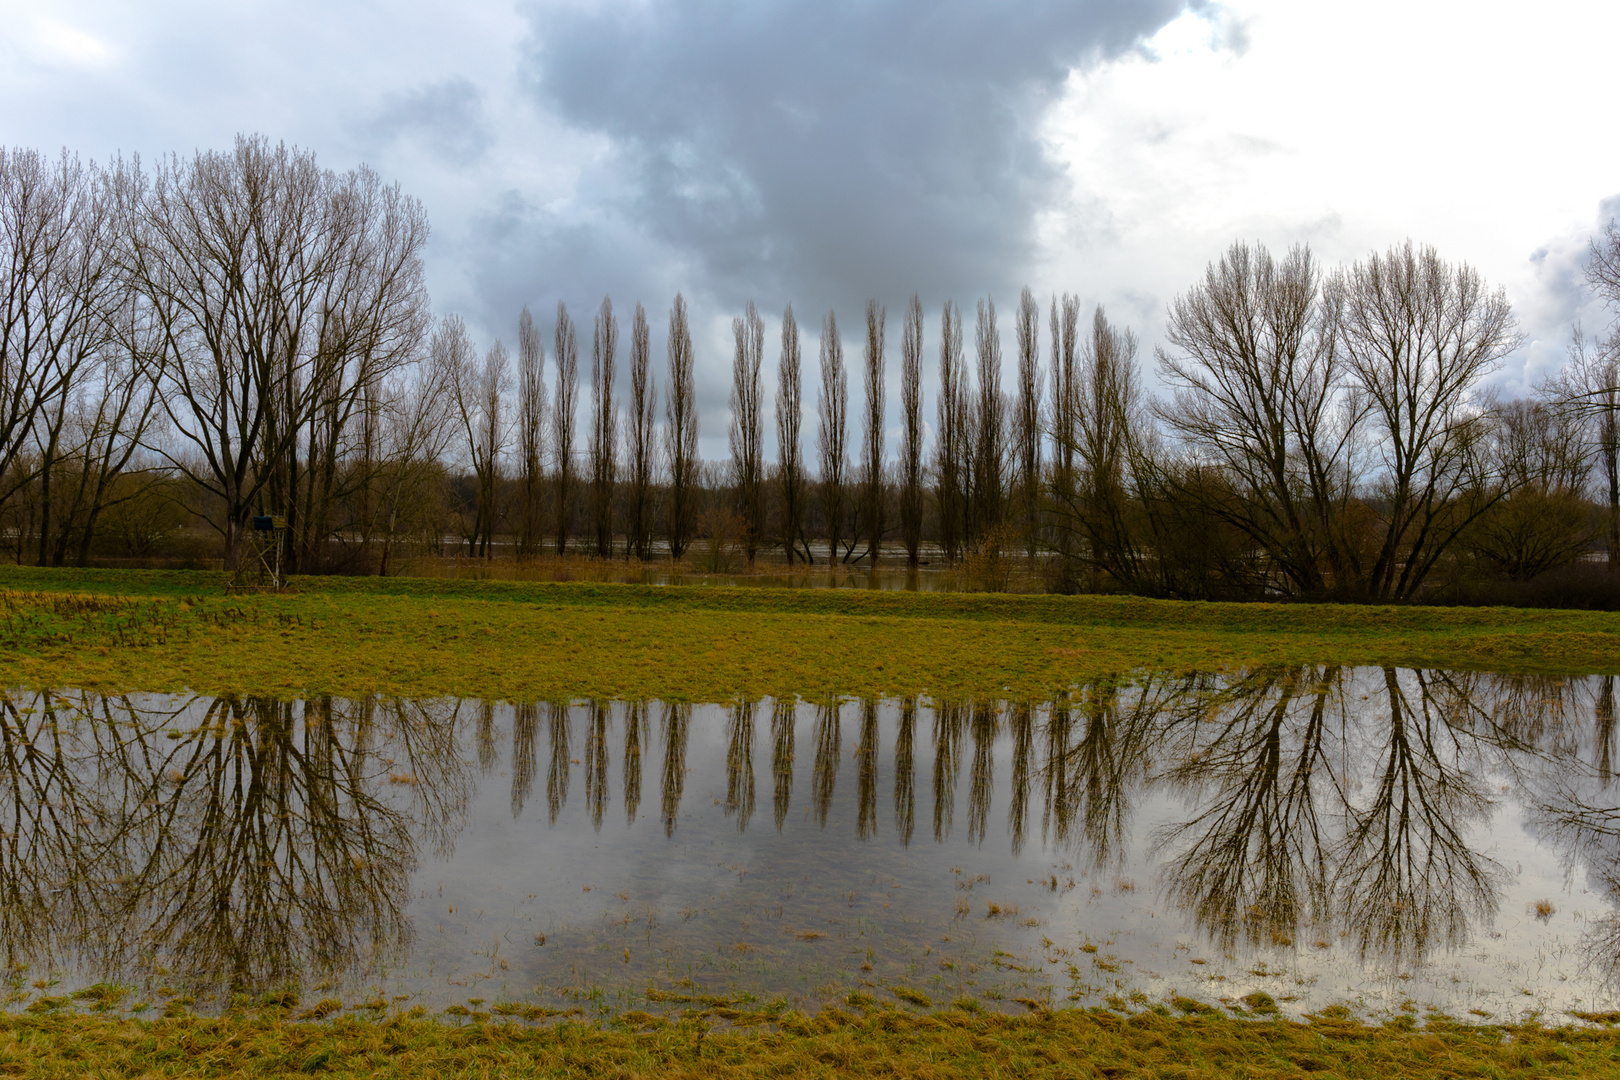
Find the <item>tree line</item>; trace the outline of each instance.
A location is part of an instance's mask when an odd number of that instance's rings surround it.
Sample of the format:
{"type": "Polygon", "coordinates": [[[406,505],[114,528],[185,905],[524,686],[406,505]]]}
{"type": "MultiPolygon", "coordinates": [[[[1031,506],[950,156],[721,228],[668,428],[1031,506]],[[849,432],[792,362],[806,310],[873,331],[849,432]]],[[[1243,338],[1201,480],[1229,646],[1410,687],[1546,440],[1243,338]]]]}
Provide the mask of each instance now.
{"type": "MultiPolygon", "coordinates": [[[[976,558],[1022,557],[1047,588],[1187,597],[1295,597],[1404,601],[1470,576],[1525,581],[1601,550],[1620,569],[1620,330],[1592,339],[1576,329],[1567,366],[1525,399],[1501,400],[1486,379],[1521,342],[1507,297],[1468,266],[1409,242],[1343,267],[1323,267],[1303,245],[1281,254],[1237,242],[1171,303],[1155,366],[1163,394],[1148,391],[1135,334],[1068,293],[1041,301],[1026,287],[1011,313],[1013,354],[1004,365],[1001,316],[988,296],[967,311],[947,300],[932,318],[914,295],[899,316],[897,424],[891,424],[889,311],[868,301],[847,361],[836,311],[820,319],[811,367],[793,306],[782,311],[774,387],[767,386],[765,320],[751,301],[733,322],[726,461],[701,460],[695,351],[686,301],[677,294],[661,326],[664,356],[655,360],[653,320],[640,302],[629,312],[627,341],[611,298],[580,319],[560,301],[548,327],[521,310],[514,344],[478,345],[460,316],[433,317],[421,265],[429,225],[419,203],[366,169],[334,173],[306,152],[243,136],[230,151],[96,164],[0,149],[0,536],[16,560],[61,565],[105,555],[159,555],[189,526],[211,529],[227,566],[237,566],[252,517],[282,516],[293,570],[388,573],[402,547],[477,556],[563,554],[681,560],[699,537],[792,565],[952,564],[976,558]],[[583,403],[580,351],[590,349],[583,403]]],[[[1620,316],[1620,233],[1613,224],[1591,246],[1587,280],[1620,316]]]]}

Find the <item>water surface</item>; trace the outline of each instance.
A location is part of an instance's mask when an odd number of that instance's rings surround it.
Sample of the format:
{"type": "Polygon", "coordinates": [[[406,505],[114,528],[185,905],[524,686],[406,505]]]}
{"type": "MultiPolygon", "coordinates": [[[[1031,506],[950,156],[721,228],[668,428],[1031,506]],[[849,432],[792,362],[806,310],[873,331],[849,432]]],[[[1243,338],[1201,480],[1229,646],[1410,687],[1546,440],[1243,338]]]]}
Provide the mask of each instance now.
{"type": "Polygon", "coordinates": [[[1342,1003],[1368,1014],[1434,1007],[1477,1016],[1614,1008],[1620,957],[1620,786],[1613,781],[1614,680],[1293,666],[1229,675],[1149,676],[1083,685],[1057,701],[741,700],[707,705],[604,701],[514,703],[11,693],[0,704],[0,936],[16,1008],[104,981],[132,987],[124,1007],[187,999],[201,1011],[275,992],[398,1008],[521,1003],[605,1013],[721,996],[810,1008],[858,993],[882,1000],[976,1000],[983,1006],[1150,1003],[1177,993],[1225,1003],[1262,989],[1292,1013],[1342,1003]]]}

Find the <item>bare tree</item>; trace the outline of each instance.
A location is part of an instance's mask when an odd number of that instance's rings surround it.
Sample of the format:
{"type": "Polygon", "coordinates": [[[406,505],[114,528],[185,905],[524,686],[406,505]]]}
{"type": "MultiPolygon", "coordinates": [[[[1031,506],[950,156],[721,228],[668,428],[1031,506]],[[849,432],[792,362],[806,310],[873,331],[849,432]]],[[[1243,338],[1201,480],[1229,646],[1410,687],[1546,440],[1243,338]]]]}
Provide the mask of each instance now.
{"type": "Polygon", "coordinates": [[[668,534],[672,559],[678,560],[686,550],[692,531],[696,511],[699,425],[693,370],[693,353],[686,306],[682,296],[677,293],[670,314],[668,340],[669,385],[666,410],[667,452],[670,470],[670,501],[668,534]]]}
{"type": "Polygon", "coordinates": [[[1357,540],[1348,530],[1357,476],[1352,451],[1361,415],[1360,400],[1343,389],[1350,375],[1337,339],[1338,289],[1323,302],[1319,274],[1307,247],[1294,247],[1280,263],[1263,247],[1237,243],[1206,270],[1204,281],[1171,304],[1167,337],[1181,354],[1157,353],[1163,379],[1174,388],[1173,404],[1159,409],[1160,418],[1204,460],[1219,468],[1225,484],[1199,487],[1196,493],[1214,498],[1207,508],[1249,536],[1274,564],[1282,580],[1264,584],[1304,595],[1360,590],[1363,573],[1357,540]]]}
{"type": "MultiPolygon", "coordinates": [[[[785,309],[782,322],[782,342],[778,374],[778,387],[775,406],[778,453],[778,479],[781,491],[783,542],[789,566],[795,560],[795,545],[803,540],[803,521],[805,510],[805,479],[800,436],[802,415],[801,342],[792,308],[790,303],[785,309]]],[[[807,562],[811,558],[807,542],[804,553],[807,562]]]]}
{"type": "Polygon", "coordinates": [[[936,438],[936,496],[940,520],[940,541],[947,561],[953,561],[959,557],[966,539],[967,493],[970,476],[971,426],[967,379],[961,334],[961,313],[953,302],[945,301],[942,313],[942,334],[940,348],[940,393],[938,405],[938,432],[936,438]]]}
{"type": "MultiPolygon", "coordinates": [[[[141,373],[139,359],[156,349],[147,328],[137,318],[127,290],[106,295],[120,310],[99,312],[87,330],[99,343],[94,353],[74,349],[66,366],[69,376],[65,390],[42,404],[32,428],[36,451],[31,460],[19,460],[14,479],[21,480],[32,470],[36,482],[23,492],[22,509],[37,526],[39,565],[85,564],[102,512],[127,505],[129,509],[164,502],[155,488],[163,473],[143,451],[142,441],[153,432],[158,405],[155,384],[141,373]]],[[[23,529],[17,536],[19,555],[23,548],[23,529]]]]}
{"type": "Polygon", "coordinates": [[[481,365],[477,363],[462,320],[453,315],[444,320],[432,341],[432,347],[451,374],[450,389],[477,484],[474,523],[469,541],[472,555],[489,557],[497,518],[497,496],[500,478],[500,462],[509,434],[503,408],[503,396],[510,388],[509,353],[499,340],[489,350],[481,365]]]}
{"type": "Polygon", "coordinates": [[[1075,450],[1081,405],[1076,370],[1079,305],[1078,297],[1065,293],[1061,299],[1054,295],[1051,302],[1049,324],[1052,387],[1049,430],[1053,444],[1053,460],[1050,481],[1051,501],[1059,516],[1054,536],[1062,576],[1057,586],[1060,591],[1070,591],[1078,586],[1069,573],[1079,553],[1072,546],[1078,535],[1062,518],[1075,506],[1077,497],[1077,476],[1075,468],[1075,450]]]}
{"type": "Polygon", "coordinates": [[[1513,400],[1492,407],[1489,472],[1507,489],[1508,495],[1480,517],[1466,535],[1465,547],[1491,568],[1512,580],[1526,581],[1549,569],[1570,563],[1586,551],[1599,534],[1586,489],[1593,462],[1587,418],[1552,401],[1513,400]]]}
{"type": "Polygon", "coordinates": [[[530,555],[539,549],[543,532],[542,488],[544,471],[546,392],[544,380],[544,344],[529,310],[525,305],[519,319],[519,378],[517,419],[520,481],[520,516],[517,544],[519,554],[530,555]]]}
{"type": "Polygon", "coordinates": [[[922,450],[924,434],[921,412],[921,370],[923,323],[923,312],[920,300],[915,294],[909,302],[902,334],[901,407],[902,425],[900,515],[902,537],[907,551],[908,563],[913,567],[918,565],[923,523],[923,467],[922,450]]]}
{"type": "Polygon", "coordinates": [[[1053,436],[1055,461],[1058,476],[1072,475],[1074,464],[1074,448],[1081,407],[1076,370],[1079,314],[1079,298],[1067,293],[1060,298],[1053,296],[1049,325],[1052,371],[1051,431],[1053,436]]]}
{"type": "Polygon", "coordinates": [[[610,299],[605,297],[596,317],[593,333],[592,378],[592,432],[590,446],[591,481],[591,513],[599,557],[607,558],[613,555],[613,505],[617,474],[617,409],[614,399],[614,388],[618,329],[610,299]]]}
{"type": "Polygon", "coordinates": [[[652,528],[652,486],[654,478],[656,387],[650,373],[650,332],[643,306],[638,301],[633,318],[630,357],[631,390],[629,419],[630,483],[627,557],[632,553],[640,560],[649,556],[652,528]]]}
{"type": "Polygon", "coordinates": [[[1611,309],[1620,314],[1620,224],[1612,219],[1605,227],[1603,241],[1593,239],[1589,246],[1589,256],[1585,270],[1588,284],[1611,309]]]}
{"type": "Polygon", "coordinates": [[[1031,291],[1026,286],[1021,293],[1016,328],[1018,356],[1017,391],[1013,412],[1013,454],[1015,474],[1013,481],[1018,507],[1019,523],[1028,556],[1034,557],[1037,535],[1039,493],[1043,466],[1042,407],[1042,381],[1039,366],[1039,308],[1031,291]]]}
{"type": "Polygon", "coordinates": [[[557,364],[557,388],[554,400],[553,437],[556,501],[556,551],[559,556],[566,553],[575,500],[573,456],[578,387],[578,356],[577,331],[564,303],[559,300],[554,337],[554,354],[557,364]]]}
{"type": "Polygon", "coordinates": [[[885,444],[885,338],[886,308],[869,299],[866,309],[866,344],[864,358],[866,408],[863,427],[863,464],[861,480],[861,507],[862,527],[867,539],[866,554],[872,567],[876,565],[885,528],[886,489],[884,474],[885,444]]]}
{"type": "Polygon", "coordinates": [[[115,272],[110,255],[127,216],[110,181],[65,152],[54,164],[37,151],[0,149],[0,505],[37,476],[39,483],[39,559],[45,563],[53,528],[52,482],[57,463],[70,449],[62,444],[65,422],[75,411],[69,395],[75,383],[89,376],[112,344],[115,314],[125,307],[125,284],[115,272]],[[25,464],[21,456],[30,436],[37,436],[38,454],[25,464]]]}
{"type": "Polygon", "coordinates": [[[744,526],[744,547],[748,563],[753,564],[763,532],[763,466],[760,374],[763,350],[763,322],[750,300],[743,316],[733,320],[734,350],[733,377],[729,404],[731,415],[729,434],[732,478],[736,493],[737,507],[744,526]]]}
{"type": "Polygon", "coordinates": [[[1413,595],[1455,539],[1506,490],[1498,487],[1493,497],[1463,499],[1474,483],[1483,425],[1469,407],[1472,390],[1519,341],[1511,309],[1503,290],[1488,291],[1477,272],[1465,264],[1447,264],[1434,249],[1406,243],[1351,267],[1334,287],[1342,297],[1339,337],[1355,387],[1367,397],[1370,421],[1382,437],[1382,460],[1371,505],[1378,514],[1381,530],[1365,590],[1373,599],[1406,599],[1413,595]]]}
{"type": "Polygon", "coordinates": [[[1602,240],[1592,240],[1585,273],[1589,285],[1616,317],[1608,336],[1596,342],[1589,351],[1579,326],[1575,332],[1575,352],[1564,399],[1592,419],[1594,447],[1606,485],[1606,518],[1605,537],[1610,571],[1620,571],[1620,226],[1613,219],[1606,225],[1602,240]]]}
{"type": "Polygon", "coordinates": [[[1620,338],[1614,335],[1600,341],[1590,342],[1579,323],[1573,328],[1569,362],[1558,376],[1541,389],[1542,396],[1561,412],[1584,419],[1589,453],[1602,475],[1603,534],[1609,570],[1620,571],[1620,338]]]}
{"type": "Polygon", "coordinates": [[[1001,386],[1001,350],[993,299],[977,302],[976,343],[978,375],[978,405],[976,418],[969,520],[973,531],[970,539],[976,542],[993,541],[995,531],[1003,522],[1006,466],[1006,402],[1001,386]]]}
{"type": "Polygon", "coordinates": [[[1076,496],[1059,504],[1071,508],[1084,544],[1084,557],[1096,571],[1105,572],[1128,588],[1142,589],[1151,579],[1144,543],[1135,522],[1134,474],[1146,456],[1141,450],[1150,423],[1142,404],[1136,360],[1137,340],[1130,330],[1113,326],[1100,305],[1095,309],[1091,336],[1080,350],[1071,370],[1072,413],[1074,437],[1069,445],[1079,480],[1076,496]]]}
{"type": "Polygon", "coordinates": [[[57,511],[52,514],[43,504],[39,516],[41,565],[86,564],[102,513],[126,503],[157,498],[154,488],[164,470],[144,466],[143,443],[152,432],[159,407],[155,383],[137,374],[137,365],[128,357],[111,350],[79,377],[72,397],[60,397],[44,411],[49,416],[55,407],[71,400],[71,407],[60,411],[61,422],[41,425],[51,432],[45,440],[55,445],[54,468],[47,464],[42,448],[40,470],[59,473],[57,511]]]}
{"type": "Polygon", "coordinates": [[[379,427],[380,491],[377,508],[383,545],[378,563],[378,576],[386,576],[402,525],[407,533],[413,525],[425,530],[431,528],[436,539],[442,532],[423,516],[443,482],[442,460],[453,434],[450,350],[430,348],[427,360],[418,371],[398,370],[381,386],[378,396],[379,427]]]}
{"type": "Polygon", "coordinates": [[[823,507],[828,528],[829,564],[837,563],[839,556],[838,549],[845,510],[845,494],[847,459],[847,376],[834,312],[830,310],[823,324],[820,340],[820,364],[821,382],[818,400],[820,468],[820,483],[823,507]]]}
{"type": "Polygon", "coordinates": [[[159,327],[163,350],[148,365],[148,376],[159,381],[164,408],[182,450],[161,450],[170,464],[223,505],[226,565],[236,567],[242,527],[261,498],[285,512],[296,531],[311,507],[316,483],[330,495],[331,463],[367,388],[413,356],[425,332],[428,311],[420,255],[428,230],[420,206],[364,169],[342,175],[318,168],[312,155],[256,138],[240,138],[232,152],[166,159],[149,185],[129,166],[120,181],[137,213],[120,252],[121,271],[140,293],[146,317],[159,327]],[[300,448],[306,436],[312,445],[307,457],[300,448]]]}

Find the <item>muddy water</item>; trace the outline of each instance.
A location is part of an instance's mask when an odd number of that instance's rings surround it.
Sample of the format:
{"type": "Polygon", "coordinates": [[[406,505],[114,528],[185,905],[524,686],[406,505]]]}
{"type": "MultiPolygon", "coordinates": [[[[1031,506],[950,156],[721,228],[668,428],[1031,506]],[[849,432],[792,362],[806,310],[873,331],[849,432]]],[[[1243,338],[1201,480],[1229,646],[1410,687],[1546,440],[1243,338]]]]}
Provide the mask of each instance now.
{"type": "Polygon", "coordinates": [[[275,992],[401,1008],[532,1004],[601,1014],[717,996],[809,1008],[853,995],[1017,1009],[1024,1004],[1152,1004],[1176,993],[1228,1004],[1261,990],[1293,1014],[1340,1003],[1368,1015],[1435,1007],[1463,1017],[1614,1008],[1620,957],[1620,783],[1613,778],[1613,681],[1382,669],[1286,668],[1223,676],[1143,677],[1079,687],[1059,701],[735,701],[723,703],[274,700],[10,693],[0,723],[0,932],[14,1009],[102,982],[129,988],[120,1009],[187,999],[200,1011],[275,992]]]}

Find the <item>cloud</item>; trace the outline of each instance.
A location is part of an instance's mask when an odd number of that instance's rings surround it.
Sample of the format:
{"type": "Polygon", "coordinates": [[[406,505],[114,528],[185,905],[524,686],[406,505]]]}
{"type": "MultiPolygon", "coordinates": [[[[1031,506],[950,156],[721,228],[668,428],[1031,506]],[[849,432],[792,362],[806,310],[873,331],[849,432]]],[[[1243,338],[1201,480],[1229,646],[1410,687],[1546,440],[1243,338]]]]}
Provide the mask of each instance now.
{"type": "Polygon", "coordinates": [[[552,260],[530,271],[536,291],[578,289],[565,280],[652,284],[650,266],[681,270],[686,288],[733,307],[752,295],[770,306],[792,298],[806,311],[918,291],[934,300],[1015,288],[1036,247],[1038,214],[1062,193],[1062,170],[1046,154],[1039,125],[1074,67],[1128,51],[1184,9],[1179,0],[1031,3],[1008,7],[955,0],[933,3],[797,0],[762,5],[729,0],[628,1],[603,5],[539,3],[526,10],[531,32],[519,56],[520,76],[537,106],[576,131],[602,136],[607,149],[581,176],[573,199],[533,212],[509,241],[552,260]]]}
{"type": "Polygon", "coordinates": [[[384,143],[399,139],[414,139],[443,163],[466,166],[484,156],[494,141],[484,114],[483,91],[464,76],[453,76],[445,79],[390,96],[379,111],[362,127],[372,143],[384,143]]]}
{"type": "Polygon", "coordinates": [[[1591,219],[1544,242],[1528,255],[1529,272],[1511,293],[1525,338],[1525,345],[1505,366],[1497,381],[1511,393],[1528,393],[1536,383],[1555,373],[1566,361],[1575,323],[1588,338],[1602,338],[1618,331],[1620,311],[1611,310],[1589,284],[1586,275],[1592,242],[1601,241],[1604,227],[1620,214],[1620,194],[1600,200],[1591,219]]]}

